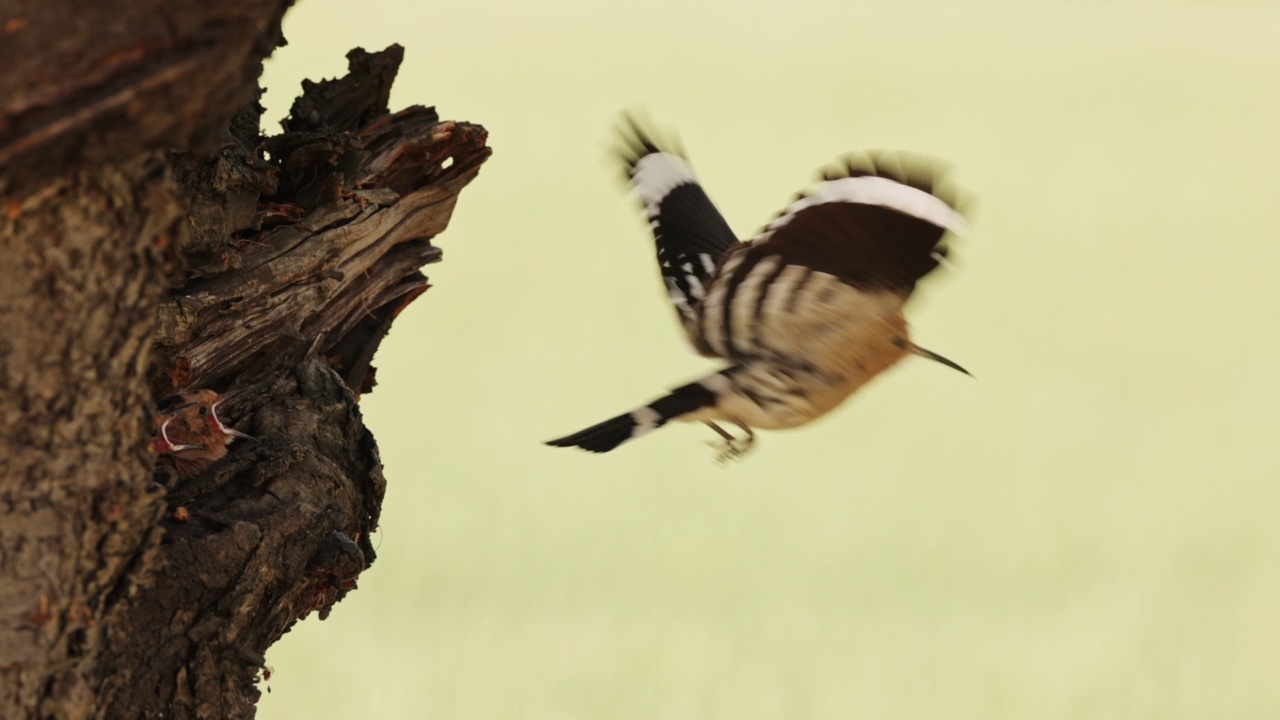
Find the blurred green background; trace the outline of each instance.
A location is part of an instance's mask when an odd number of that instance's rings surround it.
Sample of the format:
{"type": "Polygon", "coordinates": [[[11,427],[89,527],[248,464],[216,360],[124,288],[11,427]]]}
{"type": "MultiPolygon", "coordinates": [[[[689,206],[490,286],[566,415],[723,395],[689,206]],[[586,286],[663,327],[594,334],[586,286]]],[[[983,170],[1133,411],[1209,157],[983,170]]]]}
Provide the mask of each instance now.
{"type": "Polygon", "coordinates": [[[380,387],[362,402],[390,479],[376,564],[326,622],[308,618],[271,650],[261,718],[628,719],[1276,718],[1280,712],[1280,446],[1275,438],[1280,344],[1277,219],[1280,148],[1280,6],[1258,2],[649,2],[613,4],[569,0],[436,2],[304,0],[286,18],[287,45],[266,66],[271,130],[304,79],[341,75],[351,46],[408,48],[391,105],[435,104],[443,117],[483,123],[495,152],[439,239],[447,261],[427,270],[435,287],[402,315],[377,359],[380,387]],[[816,425],[766,435],[743,463],[717,468],[705,428],[677,424],[604,457],[544,447],[541,442],[627,410],[713,366],[685,350],[657,276],[650,239],[607,151],[620,111],[639,106],[679,135],[709,191],[739,234],[750,236],[835,156],[861,148],[902,148],[944,157],[976,199],[969,236],[953,245],[957,268],[930,279],[909,310],[918,340],[972,369],[975,381],[920,360],[908,360],[816,425]]]}

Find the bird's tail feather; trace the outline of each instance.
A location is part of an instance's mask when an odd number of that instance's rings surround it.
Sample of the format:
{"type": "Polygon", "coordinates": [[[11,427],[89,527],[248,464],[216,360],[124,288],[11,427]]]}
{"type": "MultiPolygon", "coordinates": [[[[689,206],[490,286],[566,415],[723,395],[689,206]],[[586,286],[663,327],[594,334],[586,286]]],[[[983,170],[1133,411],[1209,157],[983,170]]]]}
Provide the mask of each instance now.
{"type": "Polygon", "coordinates": [[[727,371],[722,371],[696,382],[678,388],[645,406],[594,425],[573,434],[546,442],[547,445],[559,447],[577,447],[596,453],[609,452],[624,443],[648,433],[679,417],[716,404],[717,396],[716,390],[725,384],[727,371]]]}

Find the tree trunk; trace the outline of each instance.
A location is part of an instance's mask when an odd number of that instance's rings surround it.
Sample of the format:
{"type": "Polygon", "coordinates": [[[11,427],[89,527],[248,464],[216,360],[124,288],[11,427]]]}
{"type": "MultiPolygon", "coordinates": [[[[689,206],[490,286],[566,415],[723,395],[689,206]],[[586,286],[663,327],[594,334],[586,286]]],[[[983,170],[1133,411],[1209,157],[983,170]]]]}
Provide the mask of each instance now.
{"type": "Polygon", "coordinates": [[[439,120],[432,109],[415,106],[393,114],[385,106],[403,51],[351,52],[348,77],[305,85],[280,136],[260,137],[256,82],[262,58],[281,42],[278,24],[289,2],[112,1],[74,4],[21,1],[0,7],[0,211],[0,394],[0,718],[252,718],[265,649],[313,609],[323,618],[375,558],[368,534],[376,528],[385,485],[373,439],[360,421],[357,399],[375,384],[371,357],[397,314],[428,286],[418,267],[441,257],[430,239],[445,228],[458,195],[489,155],[483,127],[439,120]],[[158,397],[190,388],[213,388],[225,397],[224,419],[257,439],[234,442],[229,455],[201,474],[168,488],[152,479],[156,457],[147,450],[158,397]]]}

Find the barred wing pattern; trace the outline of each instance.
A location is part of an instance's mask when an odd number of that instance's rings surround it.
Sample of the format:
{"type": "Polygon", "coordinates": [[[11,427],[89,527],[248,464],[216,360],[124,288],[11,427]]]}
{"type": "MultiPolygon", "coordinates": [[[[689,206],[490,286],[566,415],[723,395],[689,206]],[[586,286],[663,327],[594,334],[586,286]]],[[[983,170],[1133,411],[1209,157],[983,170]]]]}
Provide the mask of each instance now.
{"type": "Polygon", "coordinates": [[[689,163],[679,152],[664,149],[632,120],[622,138],[624,145],[621,153],[628,179],[650,225],[655,239],[659,267],[671,302],[683,327],[688,333],[696,321],[696,307],[703,299],[708,285],[722,257],[741,244],[699,183],[689,163]]]}

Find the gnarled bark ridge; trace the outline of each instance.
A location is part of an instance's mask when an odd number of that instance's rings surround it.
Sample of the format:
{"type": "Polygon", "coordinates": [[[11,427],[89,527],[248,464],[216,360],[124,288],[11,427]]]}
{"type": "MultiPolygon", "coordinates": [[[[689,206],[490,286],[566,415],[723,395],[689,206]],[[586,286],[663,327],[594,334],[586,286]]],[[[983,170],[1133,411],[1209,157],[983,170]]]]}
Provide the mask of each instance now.
{"type": "Polygon", "coordinates": [[[377,525],[385,484],[373,439],[361,421],[356,401],[374,386],[373,354],[398,313],[428,287],[419,267],[441,258],[431,239],[446,227],[459,193],[488,157],[487,133],[475,124],[440,121],[433,109],[416,106],[391,114],[386,102],[403,50],[352,51],[346,78],[307,84],[278,136],[261,137],[254,79],[261,58],[277,43],[285,2],[203,4],[184,0],[159,10],[103,2],[137,21],[133,27],[114,22],[81,48],[33,41],[58,14],[31,1],[0,21],[0,29],[45,60],[17,59],[0,82],[0,235],[7,260],[0,267],[0,534],[0,718],[252,717],[264,651],[296,622],[316,610],[323,618],[376,557],[368,537],[377,525]],[[167,490],[151,480],[155,457],[146,451],[157,396],[192,387],[212,387],[224,396],[223,418],[257,439],[235,441],[228,456],[204,473],[167,490]],[[69,72],[93,56],[100,64],[73,77],[69,72]]]}

